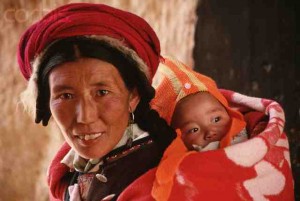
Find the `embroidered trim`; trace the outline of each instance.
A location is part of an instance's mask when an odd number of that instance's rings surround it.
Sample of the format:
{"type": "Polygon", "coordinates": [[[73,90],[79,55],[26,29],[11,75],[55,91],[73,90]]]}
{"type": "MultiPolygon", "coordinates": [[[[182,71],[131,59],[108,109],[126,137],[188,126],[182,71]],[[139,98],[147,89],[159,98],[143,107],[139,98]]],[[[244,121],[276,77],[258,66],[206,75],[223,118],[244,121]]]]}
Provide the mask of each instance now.
{"type": "Polygon", "coordinates": [[[153,143],[153,140],[152,139],[148,139],[148,140],[139,144],[133,146],[128,149],[126,149],[118,153],[111,155],[108,156],[104,158],[105,163],[110,163],[115,161],[130,154],[131,153],[132,153],[139,149],[143,146],[148,145],[153,143]]]}

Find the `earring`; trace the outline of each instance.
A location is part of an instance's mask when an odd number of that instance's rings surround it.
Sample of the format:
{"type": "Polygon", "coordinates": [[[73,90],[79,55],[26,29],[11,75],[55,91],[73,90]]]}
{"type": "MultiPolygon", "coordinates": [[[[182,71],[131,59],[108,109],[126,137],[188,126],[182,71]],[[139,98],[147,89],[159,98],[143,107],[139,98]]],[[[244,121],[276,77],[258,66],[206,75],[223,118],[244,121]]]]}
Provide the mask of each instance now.
{"type": "Polygon", "coordinates": [[[127,133],[128,138],[126,144],[127,147],[131,147],[132,145],[134,135],[133,132],[134,117],[134,113],[132,111],[131,107],[129,107],[130,112],[128,124],[127,133]]]}

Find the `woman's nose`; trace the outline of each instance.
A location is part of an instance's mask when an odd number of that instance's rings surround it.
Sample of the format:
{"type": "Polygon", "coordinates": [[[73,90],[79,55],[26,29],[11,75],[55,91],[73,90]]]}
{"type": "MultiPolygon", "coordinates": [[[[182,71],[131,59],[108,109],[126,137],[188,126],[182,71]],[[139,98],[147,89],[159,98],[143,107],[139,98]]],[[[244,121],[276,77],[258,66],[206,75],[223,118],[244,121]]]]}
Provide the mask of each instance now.
{"type": "Polygon", "coordinates": [[[77,122],[79,123],[88,124],[92,123],[96,121],[98,117],[97,112],[97,106],[95,101],[90,98],[82,98],[78,104],[77,109],[77,122]]]}

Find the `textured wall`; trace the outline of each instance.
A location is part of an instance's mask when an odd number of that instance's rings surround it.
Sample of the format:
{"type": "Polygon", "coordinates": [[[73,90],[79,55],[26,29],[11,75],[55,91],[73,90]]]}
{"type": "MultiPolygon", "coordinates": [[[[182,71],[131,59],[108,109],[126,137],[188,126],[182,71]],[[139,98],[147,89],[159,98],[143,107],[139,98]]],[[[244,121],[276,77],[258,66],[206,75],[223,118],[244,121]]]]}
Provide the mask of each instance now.
{"type": "MultiPolygon", "coordinates": [[[[13,0],[15,1],[1,0],[0,6],[0,106],[0,184],[2,184],[0,191],[0,201],[20,201],[47,200],[46,174],[47,166],[51,158],[63,140],[54,124],[44,128],[38,125],[34,125],[31,118],[23,112],[22,106],[18,104],[19,93],[26,87],[26,82],[19,72],[16,60],[16,51],[18,40],[21,34],[27,27],[53,8],[68,2],[76,2],[59,0],[52,1],[48,0],[37,1],[13,0]]],[[[145,18],[154,28],[157,32],[162,44],[162,53],[177,57],[191,65],[193,64],[192,55],[194,33],[194,29],[196,21],[195,9],[198,1],[194,0],[185,1],[179,0],[146,0],[142,1],[132,0],[107,0],[105,1],[94,1],[92,2],[104,3],[131,11],[145,18]]]]}

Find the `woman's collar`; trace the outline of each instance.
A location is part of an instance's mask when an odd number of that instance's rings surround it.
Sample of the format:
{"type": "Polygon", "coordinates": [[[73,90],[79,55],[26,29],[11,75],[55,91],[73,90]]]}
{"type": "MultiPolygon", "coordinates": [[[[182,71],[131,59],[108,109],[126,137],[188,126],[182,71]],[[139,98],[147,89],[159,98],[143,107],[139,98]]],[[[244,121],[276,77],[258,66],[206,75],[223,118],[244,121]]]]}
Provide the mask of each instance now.
{"type": "MultiPolygon", "coordinates": [[[[70,168],[70,170],[74,170],[85,173],[90,172],[95,172],[99,170],[99,166],[103,163],[102,159],[91,159],[87,160],[83,158],[72,148],[70,150],[60,162],[64,164],[70,168]]],[[[150,136],[147,132],[140,129],[137,124],[133,124],[132,126],[133,132],[133,141],[139,140],[143,138],[150,136]]],[[[113,149],[112,151],[125,145],[128,140],[129,136],[127,133],[128,132],[128,128],[127,128],[122,137],[118,143],[113,149]]]]}

